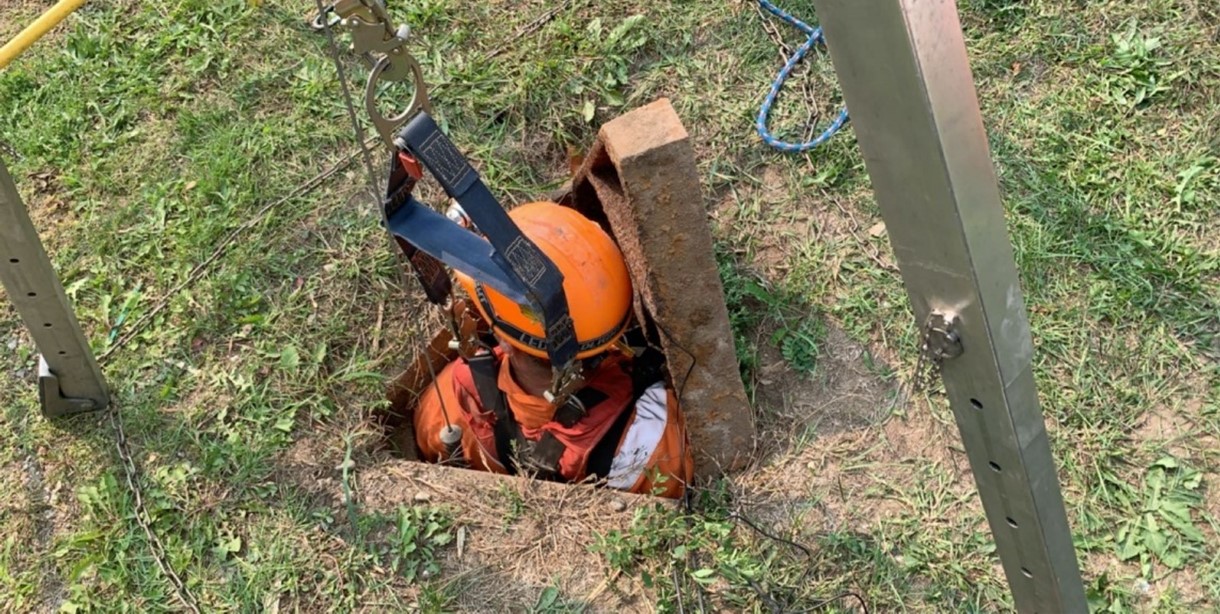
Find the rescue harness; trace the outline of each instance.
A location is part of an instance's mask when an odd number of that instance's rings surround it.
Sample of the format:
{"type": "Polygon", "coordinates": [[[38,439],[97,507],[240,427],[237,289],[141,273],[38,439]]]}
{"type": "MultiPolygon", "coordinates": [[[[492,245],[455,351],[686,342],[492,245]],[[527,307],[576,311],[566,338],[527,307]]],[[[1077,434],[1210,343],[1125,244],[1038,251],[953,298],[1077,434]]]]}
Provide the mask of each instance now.
{"type": "MultiPolygon", "coordinates": [[[[537,441],[526,438],[511,411],[506,395],[498,386],[498,376],[502,358],[495,353],[481,353],[464,360],[469,366],[479,406],[491,411],[495,418],[493,426],[497,459],[509,474],[528,473],[542,479],[561,481],[560,460],[567,449],[551,431],[544,431],[537,441]]],[[[627,402],[618,412],[607,432],[603,434],[588,455],[587,475],[599,480],[608,477],[612,461],[632,415],[632,409],[650,386],[663,380],[664,359],[660,352],[650,347],[646,347],[632,358],[626,373],[631,377],[632,392],[627,402]]],[[[552,421],[566,428],[575,427],[596,407],[611,399],[611,395],[587,384],[575,392],[566,403],[556,408],[552,421]]]]}

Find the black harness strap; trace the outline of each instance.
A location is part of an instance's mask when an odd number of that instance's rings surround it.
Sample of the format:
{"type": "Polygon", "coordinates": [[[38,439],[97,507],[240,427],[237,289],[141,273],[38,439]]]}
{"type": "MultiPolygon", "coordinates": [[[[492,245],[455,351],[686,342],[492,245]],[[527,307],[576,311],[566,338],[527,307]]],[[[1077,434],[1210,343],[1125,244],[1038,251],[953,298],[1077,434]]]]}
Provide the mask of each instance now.
{"type": "Polygon", "coordinates": [[[525,452],[520,459],[538,478],[554,481],[562,481],[559,462],[566,448],[551,432],[544,432],[537,442],[532,442],[522,439],[525,452]]]}
{"type": "Polygon", "coordinates": [[[525,469],[542,479],[560,480],[559,461],[566,448],[550,433],[544,433],[537,443],[529,440],[520,432],[520,426],[512,415],[504,393],[498,388],[498,375],[499,363],[493,353],[483,353],[467,359],[480,403],[492,411],[496,419],[493,428],[498,459],[509,474],[514,475],[525,469]]]}
{"type": "Polygon", "coordinates": [[[648,346],[644,351],[637,355],[629,365],[623,365],[628,369],[631,376],[633,389],[632,400],[615,421],[612,426],[592,450],[588,459],[587,470],[589,474],[599,480],[607,478],[619,445],[637,403],[647,389],[654,384],[664,380],[664,356],[656,350],[648,346]]]}
{"type": "Polygon", "coordinates": [[[608,475],[620,441],[633,414],[633,410],[638,397],[637,395],[615,420],[611,427],[591,451],[587,463],[587,473],[599,480],[605,479],[608,475]]]}
{"type": "Polygon", "coordinates": [[[633,399],[638,400],[650,386],[664,379],[665,371],[665,357],[659,350],[647,345],[644,350],[637,354],[630,364],[629,373],[631,377],[633,386],[633,399]]]}
{"type": "MultiPolygon", "coordinates": [[[[522,290],[531,303],[542,310],[547,354],[554,364],[565,367],[575,360],[579,348],[563,285],[563,275],[554,264],[534,243],[524,236],[482,181],[475,170],[426,112],[419,112],[411,118],[399,133],[396,142],[429,170],[449,196],[458,202],[494,248],[489,260],[500,273],[482,281],[499,283],[509,294],[522,290]]],[[[458,249],[455,245],[426,246],[424,227],[417,227],[413,236],[416,247],[444,260],[445,254],[453,254],[458,249]]],[[[429,276],[426,271],[419,274],[422,280],[429,276]]],[[[390,194],[394,194],[398,186],[392,184],[390,194]]]]}
{"type": "Polygon", "coordinates": [[[504,393],[498,388],[498,361],[493,353],[483,353],[465,360],[471,369],[472,377],[481,405],[490,409],[495,416],[494,435],[499,460],[510,475],[516,475],[517,471],[512,452],[512,445],[521,438],[518,425],[511,415],[504,393]]]}
{"type": "Polygon", "coordinates": [[[574,393],[561,407],[556,409],[553,419],[566,428],[571,428],[587,415],[588,409],[597,406],[609,398],[605,393],[587,386],[574,393]]]}

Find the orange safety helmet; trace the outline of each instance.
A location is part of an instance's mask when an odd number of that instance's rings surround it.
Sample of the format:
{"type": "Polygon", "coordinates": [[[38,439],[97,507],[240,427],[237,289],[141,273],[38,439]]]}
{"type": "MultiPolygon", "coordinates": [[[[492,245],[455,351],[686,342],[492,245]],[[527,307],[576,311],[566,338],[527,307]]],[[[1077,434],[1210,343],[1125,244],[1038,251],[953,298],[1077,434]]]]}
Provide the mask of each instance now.
{"type": "MultiPolygon", "coordinates": [[[[510,210],[509,216],[520,229],[555,265],[564,277],[563,286],[578,343],[577,359],[582,359],[599,354],[615,343],[627,327],[632,299],[632,285],[622,253],[607,233],[598,225],[573,209],[551,202],[533,202],[510,210]]],[[[454,276],[499,336],[515,348],[536,357],[547,359],[545,336],[541,315],[528,305],[521,305],[458,271],[454,276]]]]}

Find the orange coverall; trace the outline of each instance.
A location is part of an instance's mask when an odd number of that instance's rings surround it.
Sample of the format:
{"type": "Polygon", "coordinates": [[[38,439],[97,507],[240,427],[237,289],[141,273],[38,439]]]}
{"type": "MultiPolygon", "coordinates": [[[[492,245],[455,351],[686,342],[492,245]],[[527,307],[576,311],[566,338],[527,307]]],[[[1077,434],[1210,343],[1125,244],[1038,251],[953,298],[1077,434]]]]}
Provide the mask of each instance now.
{"type": "MultiPolygon", "coordinates": [[[[507,360],[498,348],[498,387],[506,396],[508,408],[525,438],[536,442],[544,432],[550,432],[566,447],[559,461],[560,477],[571,483],[587,479],[590,453],[610,431],[623,412],[630,412],[615,448],[606,484],[624,491],[677,498],[682,495],[693,474],[693,461],[682,416],[673,392],[661,380],[646,389],[639,399],[632,403],[633,388],[630,373],[630,359],[616,353],[605,359],[587,378],[586,385],[608,396],[607,400],[589,409],[581,420],[568,429],[552,419],[555,409],[544,399],[528,394],[516,383],[507,360]]],[[[496,415],[480,403],[469,367],[462,359],[448,364],[422,394],[414,416],[416,439],[423,460],[438,463],[446,454],[439,437],[446,416],[463,431],[462,450],[470,468],[507,474],[496,448],[494,426],[496,415]]]]}

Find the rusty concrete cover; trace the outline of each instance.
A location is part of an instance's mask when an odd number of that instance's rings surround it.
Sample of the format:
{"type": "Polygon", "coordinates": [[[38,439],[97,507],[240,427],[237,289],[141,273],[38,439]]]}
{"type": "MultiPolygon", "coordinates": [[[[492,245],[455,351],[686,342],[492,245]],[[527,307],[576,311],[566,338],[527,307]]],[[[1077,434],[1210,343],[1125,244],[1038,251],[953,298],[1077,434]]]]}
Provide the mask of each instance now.
{"type": "Polygon", "coordinates": [[[697,475],[712,476],[741,467],[752,449],[755,432],[752,415],[741,379],[721,281],[718,274],[708,216],[704,206],[694,153],[687,133],[668,99],[664,98],[608,122],[600,130],[598,140],[573,181],[573,205],[591,217],[607,223],[625,255],[637,292],[637,316],[656,323],[672,381],[678,390],[695,454],[697,475]]]}

